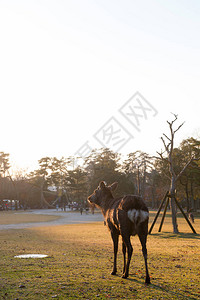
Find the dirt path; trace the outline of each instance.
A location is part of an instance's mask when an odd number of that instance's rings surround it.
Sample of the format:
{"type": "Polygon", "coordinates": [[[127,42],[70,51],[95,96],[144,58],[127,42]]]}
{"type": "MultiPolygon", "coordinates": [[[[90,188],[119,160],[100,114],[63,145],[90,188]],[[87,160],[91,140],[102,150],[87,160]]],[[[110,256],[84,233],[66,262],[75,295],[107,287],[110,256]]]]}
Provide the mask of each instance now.
{"type": "Polygon", "coordinates": [[[89,213],[86,214],[84,211],[82,215],[81,216],[80,212],[67,212],[57,211],[54,209],[49,210],[43,209],[37,209],[39,210],[34,210],[22,212],[19,213],[22,214],[34,214],[41,215],[39,214],[46,215],[54,215],[60,218],[57,219],[52,221],[45,222],[27,223],[14,224],[0,225],[0,230],[13,229],[19,229],[35,227],[50,226],[61,225],[68,224],[72,224],[89,223],[94,222],[103,221],[103,217],[101,213],[97,213],[93,214],[89,213]]]}

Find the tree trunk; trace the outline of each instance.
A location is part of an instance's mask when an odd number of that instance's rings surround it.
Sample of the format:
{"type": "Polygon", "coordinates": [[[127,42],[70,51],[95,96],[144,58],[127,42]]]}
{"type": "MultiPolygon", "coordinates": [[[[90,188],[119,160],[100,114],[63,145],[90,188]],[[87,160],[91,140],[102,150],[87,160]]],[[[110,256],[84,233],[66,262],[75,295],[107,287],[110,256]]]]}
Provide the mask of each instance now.
{"type": "Polygon", "coordinates": [[[175,233],[179,233],[178,228],[177,222],[176,209],[175,199],[174,198],[176,197],[172,197],[171,200],[171,206],[172,216],[173,232],[175,233]]]}
{"type": "Polygon", "coordinates": [[[152,186],[152,209],[155,208],[155,197],[154,186],[152,186]]]}
{"type": "Polygon", "coordinates": [[[44,200],[43,202],[44,198],[43,193],[44,182],[44,178],[41,183],[40,190],[40,208],[44,208],[44,200]]]}
{"type": "Polygon", "coordinates": [[[138,166],[137,175],[137,183],[138,195],[140,196],[141,195],[140,184],[140,173],[139,168],[138,166]]]}
{"type": "Polygon", "coordinates": [[[175,179],[176,178],[172,177],[171,182],[170,192],[171,198],[171,206],[172,218],[173,232],[177,234],[178,233],[179,233],[178,229],[177,218],[176,211],[175,194],[175,179]]]}
{"type": "Polygon", "coordinates": [[[186,183],[185,186],[186,199],[187,213],[188,213],[190,208],[189,201],[189,196],[188,187],[188,183],[186,183]]]}
{"type": "Polygon", "coordinates": [[[141,195],[143,198],[145,194],[146,182],[146,163],[144,163],[144,173],[142,183],[141,191],[141,195]]]}
{"type": "Polygon", "coordinates": [[[191,204],[192,208],[191,206],[192,210],[196,211],[195,207],[194,198],[193,184],[192,180],[191,183],[191,200],[192,206],[191,204]]]}

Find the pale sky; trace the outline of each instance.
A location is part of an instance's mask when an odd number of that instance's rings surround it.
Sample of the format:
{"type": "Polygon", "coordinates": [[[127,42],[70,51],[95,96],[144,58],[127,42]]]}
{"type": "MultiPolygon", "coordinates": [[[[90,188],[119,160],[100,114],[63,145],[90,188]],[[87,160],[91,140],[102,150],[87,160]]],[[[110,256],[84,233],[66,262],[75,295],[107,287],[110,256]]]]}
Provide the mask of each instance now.
{"type": "MultiPolygon", "coordinates": [[[[171,111],[179,115],[177,126],[185,120],[184,126],[177,133],[177,145],[181,140],[190,136],[200,137],[200,127],[199,123],[200,105],[200,0],[170,0],[69,0],[34,0],[0,0],[0,78],[1,128],[0,151],[9,152],[14,167],[34,167],[40,158],[46,156],[66,157],[74,155],[88,141],[89,149],[102,146],[101,142],[108,146],[114,136],[108,135],[109,128],[115,132],[115,142],[120,132],[124,134],[118,142],[122,142],[119,152],[126,153],[140,150],[153,154],[162,148],[160,137],[163,132],[168,133],[166,121],[172,119],[171,111]],[[137,91],[147,100],[149,110],[140,118],[140,132],[119,111],[137,91]]],[[[136,107],[139,102],[133,97],[133,111],[139,114],[136,107]]],[[[118,150],[114,145],[114,150],[118,150]]]]}

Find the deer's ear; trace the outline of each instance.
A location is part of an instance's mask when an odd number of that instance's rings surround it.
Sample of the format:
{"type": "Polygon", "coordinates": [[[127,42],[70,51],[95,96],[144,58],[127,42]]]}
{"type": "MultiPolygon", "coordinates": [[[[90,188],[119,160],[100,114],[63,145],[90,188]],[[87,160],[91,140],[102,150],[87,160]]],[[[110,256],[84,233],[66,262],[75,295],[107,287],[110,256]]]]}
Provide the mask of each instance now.
{"type": "Polygon", "coordinates": [[[111,187],[109,187],[111,191],[115,191],[118,185],[118,182],[114,182],[114,183],[109,186],[111,187]]]}
{"type": "Polygon", "coordinates": [[[105,184],[102,180],[99,184],[99,187],[103,189],[104,187],[105,189],[105,184]]]}

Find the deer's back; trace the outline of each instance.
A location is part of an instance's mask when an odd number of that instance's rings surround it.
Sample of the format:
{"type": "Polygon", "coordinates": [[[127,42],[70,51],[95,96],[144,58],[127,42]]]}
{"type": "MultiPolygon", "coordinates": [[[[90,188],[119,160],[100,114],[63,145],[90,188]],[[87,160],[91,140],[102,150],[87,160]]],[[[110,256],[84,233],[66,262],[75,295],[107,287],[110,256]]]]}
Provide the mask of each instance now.
{"type": "Polygon", "coordinates": [[[148,222],[149,214],[148,209],[145,203],[141,197],[134,195],[127,195],[122,198],[114,199],[109,208],[107,212],[106,219],[107,224],[110,230],[117,229],[120,234],[120,230],[121,226],[126,226],[131,230],[131,234],[134,235],[137,233],[137,230],[141,223],[146,222],[148,227],[148,222]]]}

